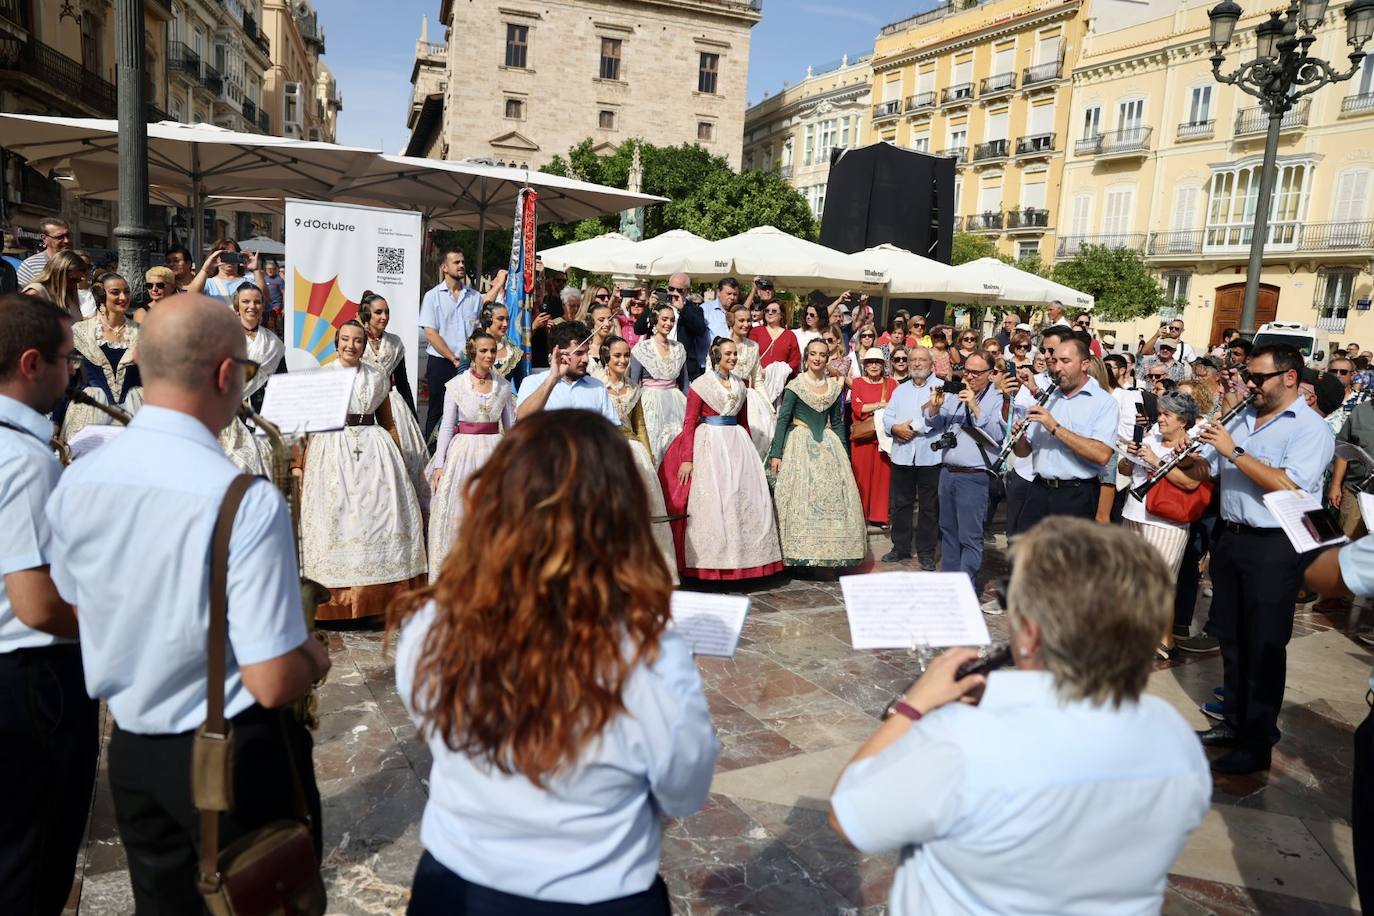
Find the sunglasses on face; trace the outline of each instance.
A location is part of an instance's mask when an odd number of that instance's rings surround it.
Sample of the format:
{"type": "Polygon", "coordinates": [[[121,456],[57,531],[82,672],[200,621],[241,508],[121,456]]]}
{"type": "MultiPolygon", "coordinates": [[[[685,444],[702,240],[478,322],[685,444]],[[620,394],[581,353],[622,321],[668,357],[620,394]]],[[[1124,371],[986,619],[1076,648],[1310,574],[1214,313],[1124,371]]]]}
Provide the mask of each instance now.
{"type": "Polygon", "coordinates": [[[1352,370],[1342,369],[1331,369],[1330,372],[1335,375],[1344,377],[1352,374],[1352,370]]]}
{"type": "Polygon", "coordinates": [[[770,308],[765,310],[765,314],[780,314],[780,309],[774,308],[770,308]]]}
{"type": "Polygon", "coordinates": [[[1012,347],[1013,351],[1018,352],[1028,352],[1031,348],[1029,344],[1019,344],[1012,347]]]}
{"type": "Polygon", "coordinates": [[[1247,369],[1241,369],[1241,378],[1245,381],[1254,383],[1258,387],[1263,386],[1268,380],[1285,374],[1289,370],[1277,370],[1270,372],[1253,372],[1247,369]]]}
{"type": "Polygon", "coordinates": [[[1150,373],[1148,377],[1153,381],[1161,381],[1167,378],[1167,374],[1160,374],[1150,373]]]}
{"type": "Polygon", "coordinates": [[[610,298],[609,294],[605,293],[599,293],[594,296],[594,298],[599,301],[606,301],[610,298]]]}
{"type": "Polygon", "coordinates": [[[145,285],[149,288],[163,290],[169,286],[163,281],[145,281],[145,285]]]}
{"type": "Polygon", "coordinates": [[[892,363],[904,363],[908,362],[908,357],[900,356],[896,356],[892,357],[892,363]]]}
{"type": "Polygon", "coordinates": [[[670,294],[684,295],[689,291],[685,288],[679,288],[671,286],[667,288],[670,294]]]}

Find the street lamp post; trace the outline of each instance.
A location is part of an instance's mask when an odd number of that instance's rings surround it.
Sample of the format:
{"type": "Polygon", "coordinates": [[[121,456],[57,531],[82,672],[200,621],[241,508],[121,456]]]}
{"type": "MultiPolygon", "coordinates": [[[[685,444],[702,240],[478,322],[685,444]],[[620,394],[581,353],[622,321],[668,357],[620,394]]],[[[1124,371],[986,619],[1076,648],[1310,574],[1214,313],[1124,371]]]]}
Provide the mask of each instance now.
{"type": "Polygon", "coordinates": [[[146,63],[143,0],[118,0],[116,11],[117,41],[117,110],[119,129],[118,141],[119,223],[114,230],[121,274],[127,279],[135,302],[142,299],[149,249],[156,235],[147,225],[148,190],[146,76],[146,63]]]}
{"type": "Polygon", "coordinates": [[[1331,64],[1308,53],[1326,13],[1328,0],[1291,0],[1284,13],[1274,12],[1255,28],[1256,55],[1228,75],[1220,71],[1242,9],[1234,0],[1224,0],[1209,11],[1212,73],[1218,82],[1233,85],[1259,100],[1261,109],[1268,114],[1268,129],[1257,197],[1241,320],[1241,331],[1248,339],[1255,335],[1258,291],[1276,173],[1277,149],[1284,116],[1291,110],[1295,102],[1328,84],[1350,79],[1355,74],[1364,55],[1362,50],[1374,31],[1374,0],[1352,0],[1345,7],[1350,66],[1344,73],[1334,69],[1331,64]]]}

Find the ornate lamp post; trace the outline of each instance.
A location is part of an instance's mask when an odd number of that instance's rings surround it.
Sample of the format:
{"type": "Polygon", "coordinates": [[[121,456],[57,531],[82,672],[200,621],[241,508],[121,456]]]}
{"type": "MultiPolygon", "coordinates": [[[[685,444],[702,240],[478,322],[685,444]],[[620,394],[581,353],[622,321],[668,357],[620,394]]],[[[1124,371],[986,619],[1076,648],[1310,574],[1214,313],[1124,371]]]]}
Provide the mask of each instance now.
{"type": "Polygon", "coordinates": [[[1257,98],[1269,118],[1267,136],[1257,198],[1241,320],[1242,335],[1252,339],[1255,331],[1258,288],[1276,173],[1275,165],[1282,120],[1295,102],[1328,84],[1350,79],[1356,73],[1363,55],[1362,49],[1374,32],[1374,0],[1352,0],[1345,7],[1350,66],[1344,73],[1336,70],[1329,62],[1307,54],[1326,13],[1328,0],[1291,0],[1283,14],[1276,12],[1255,28],[1256,50],[1254,58],[1241,64],[1232,74],[1222,74],[1221,67],[1243,9],[1233,0],[1224,0],[1209,11],[1212,72],[1218,82],[1237,86],[1241,91],[1257,98]]]}
{"type": "Polygon", "coordinates": [[[148,189],[147,138],[147,111],[145,85],[146,58],[143,3],[138,0],[119,0],[116,8],[117,42],[117,82],[119,206],[119,223],[115,229],[120,271],[127,280],[135,302],[142,298],[150,246],[157,236],[147,225],[148,189]]]}

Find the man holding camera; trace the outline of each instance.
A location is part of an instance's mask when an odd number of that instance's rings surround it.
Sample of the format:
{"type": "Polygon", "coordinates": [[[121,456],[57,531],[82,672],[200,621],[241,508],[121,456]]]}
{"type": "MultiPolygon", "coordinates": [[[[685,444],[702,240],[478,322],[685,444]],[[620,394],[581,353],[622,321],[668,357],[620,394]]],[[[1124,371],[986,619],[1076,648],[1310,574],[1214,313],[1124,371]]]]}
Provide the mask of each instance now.
{"type": "Polygon", "coordinates": [[[930,447],[941,454],[939,493],[942,572],[963,571],[975,582],[981,565],[984,526],[990,498],[988,475],[996,472],[990,464],[1004,433],[1003,396],[991,383],[991,366],[984,356],[976,352],[966,359],[962,373],[933,392],[925,408],[925,425],[941,437],[930,447]]]}
{"type": "MultiPolygon", "coordinates": [[[[911,558],[913,543],[913,516],[919,514],[914,531],[915,550],[922,571],[934,571],[939,520],[938,508],[941,456],[930,447],[938,436],[930,431],[924,420],[924,409],[934,392],[940,388],[941,381],[933,375],[933,358],[926,347],[914,347],[908,354],[910,376],[892,394],[883,419],[885,428],[893,440],[891,450],[891,530],[892,550],[881,558],[883,562],[898,562],[911,558]]],[[[899,369],[899,357],[893,353],[894,370],[899,369]]]]}

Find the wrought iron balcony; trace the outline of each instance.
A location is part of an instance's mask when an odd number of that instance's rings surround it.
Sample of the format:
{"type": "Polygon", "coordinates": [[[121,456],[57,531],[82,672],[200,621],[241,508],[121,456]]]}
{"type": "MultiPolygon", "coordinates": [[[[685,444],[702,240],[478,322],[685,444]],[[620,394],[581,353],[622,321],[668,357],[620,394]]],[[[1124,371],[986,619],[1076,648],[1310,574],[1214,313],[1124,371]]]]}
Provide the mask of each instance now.
{"type": "Polygon", "coordinates": [[[945,88],[941,94],[941,105],[953,105],[970,104],[973,99],[973,85],[970,81],[945,88]]]}
{"type": "MultiPolygon", "coordinates": [[[[1259,106],[1240,110],[1236,115],[1234,133],[1236,137],[1240,137],[1266,133],[1270,115],[1259,106]]],[[[1287,131],[1305,129],[1308,124],[1310,109],[1310,99],[1302,98],[1291,109],[1282,116],[1280,130],[1287,131]]]]}
{"type": "Polygon", "coordinates": [[[1153,128],[1149,126],[1135,126],[1099,134],[1079,140],[1074,147],[1078,155],[1095,155],[1101,159],[1140,157],[1147,155],[1149,150],[1149,142],[1153,128]]]}
{"type": "Polygon", "coordinates": [[[1317,325],[1318,329],[1324,330],[1337,333],[1345,333],[1349,306],[1340,308],[1338,314],[1328,315],[1320,315],[1317,320],[1317,325]]]}
{"type": "Polygon", "coordinates": [[[936,95],[935,91],[927,91],[910,96],[906,99],[905,110],[908,112],[918,111],[935,107],[936,95]]]}
{"type": "Polygon", "coordinates": [[[1021,157],[1032,157],[1046,155],[1053,153],[1055,149],[1055,133],[1040,133],[1021,137],[1016,143],[1016,156],[1021,157]]]}
{"type": "Polygon", "coordinates": [[[957,233],[958,232],[963,231],[963,224],[964,218],[961,216],[954,216],[952,223],[952,231],[957,233]]]}
{"type": "Polygon", "coordinates": [[[1152,258],[1162,258],[1200,254],[1202,250],[1203,230],[1172,230],[1150,233],[1145,254],[1152,258]]]}
{"type": "MultiPolygon", "coordinates": [[[[1300,254],[1347,254],[1351,252],[1374,252],[1374,220],[1358,221],[1334,221],[1311,223],[1284,221],[1270,224],[1264,252],[1266,257],[1300,254]]],[[[1195,230],[1175,230],[1150,233],[1146,253],[1147,257],[1157,260],[1192,259],[1202,257],[1240,260],[1248,257],[1251,229],[1248,225],[1228,225],[1211,226],[1195,230]]]]}
{"type": "Polygon", "coordinates": [[[31,13],[28,3],[23,0],[0,0],[0,17],[26,29],[32,29],[33,25],[31,13]]]}
{"type": "Polygon", "coordinates": [[[793,165],[790,163],[779,165],[778,173],[781,178],[786,179],[790,179],[793,173],[793,165]]]}
{"type": "Polygon", "coordinates": [[[255,129],[257,124],[257,108],[255,103],[251,99],[243,98],[241,108],[243,116],[255,129]]]}
{"type": "Polygon", "coordinates": [[[1146,239],[1145,233],[1117,233],[1112,234],[1060,236],[1056,253],[1057,257],[1073,257],[1085,248],[1095,246],[1113,248],[1120,248],[1143,251],[1146,239]]]}
{"type": "Polygon", "coordinates": [[[968,160],[968,148],[965,146],[960,146],[939,151],[939,156],[946,158],[951,158],[955,160],[956,164],[965,164],[968,160]]]}
{"type": "Polygon", "coordinates": [[[271,133],[270,124],[270,119],[268,113],[264,110],[260,110],[258,113],[258,126],[262,133],[271,133]]]}
{"type": "Polygon", "coordinates": [[[1016,89],[1016,72],[1008,72],[985,77],[980,81],[979,98],[988,98],[1011,93],[1016,89]]]}
{"type": "Polygon", "coordinates": [[[1049,212],[1046,208],[1025,208],[1008,210],[1005,215],[1005,225],[1008,232],[1021,231],[1043,231],[1048,229],[1049,212]]]}
{"type": "Polygon", "coordinates": [[[1179,123],[1177,131],[1177,140],[1182,141],[1200,139],[1210,139],[1215,133],[1215,120],[1204,120],[1206,121],[1187,122],[1179,123]]]}
{"type": "Polygon", "coordinates": [[[25,205],[42,209],[55,213],[61,212],[63,208],[61,188],[61,183],[45,175],[25,164],[21,170],[19,191],[22,200],[25,205]]]}
{"type": "Polygon", "coordinates": [[[975,146],[973,158],[975,162],[998,160],[1005,160],[1008,156],[1008,141],[1004,139],[997,139],[980,143],[975,146]]]}
{"type": "Polygon", "coordinates": [[[1374,92],[1359,94],[1353,94],[1343,99],[1341,105],[1341,115],[1347,116],[1374,112],[1374,92]]]}
{"type": "Polygon", "coordinates": [[[874,105],[873,110],[873,117],[874,121],[897,116],[901,114],[902,110],[902,102],[899,100],[890,100],[874,105]]]}
{"type": "Polygon", "coordinates": [[[200,81],[205,88],[217,96],[222,93],[224,85],[223,77],[219,70],[207,62],[202,62],[200,81]]]}
{"type": "Polygon", "coordinates": [[[192,81],[199,82],[202,62],[200,56],[191,48],[180,42],[171,42],[169,48],[167,66],[169,73],[185,73],[192,81]]]}
{"type": "Polygon", "coordinates": [[[986,211],[980,214],[974,214],[965,217],[964,231],[971,232],[1000,232],[1004,226],[1004,214],[1000,211],[986,211]]]}
{"type": "Polygon", "coordinates": [[[1062,61],[1054,61],[1023,69],[1022,80],[1022,88],[1026,89],[1034,85],[1046,83],[1060,79],[1062,72],[1062,61]]]}
{"type": "Polygon", "coordinates": [[[86,69],[78,62],[32,37],[21,38],[5,34],[0,40],[0,71],[9,71],[28,77],[54,95],[70,102],[85,106],[106,117],[114,117],[116,109],[116,87],[93,71],[86,69]]]}

